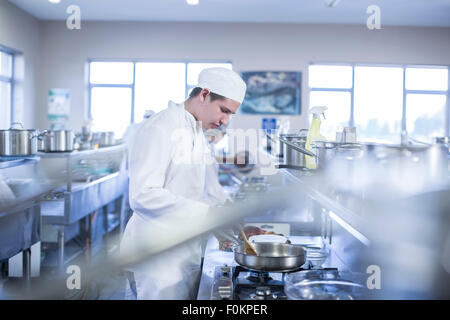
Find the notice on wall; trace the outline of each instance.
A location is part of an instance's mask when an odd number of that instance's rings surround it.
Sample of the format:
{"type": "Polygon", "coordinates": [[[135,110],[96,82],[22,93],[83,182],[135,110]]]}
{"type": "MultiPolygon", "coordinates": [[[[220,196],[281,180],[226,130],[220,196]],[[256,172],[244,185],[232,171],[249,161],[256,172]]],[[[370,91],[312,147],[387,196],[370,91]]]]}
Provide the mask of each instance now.
{"type": "Polygon", "coordinates": [[[70,114],[70,89],[54,88],[49,90],[48,103],[48,119],[50,123],[50,130],[61,130],[65,129],[68,123],[70,114]]]}

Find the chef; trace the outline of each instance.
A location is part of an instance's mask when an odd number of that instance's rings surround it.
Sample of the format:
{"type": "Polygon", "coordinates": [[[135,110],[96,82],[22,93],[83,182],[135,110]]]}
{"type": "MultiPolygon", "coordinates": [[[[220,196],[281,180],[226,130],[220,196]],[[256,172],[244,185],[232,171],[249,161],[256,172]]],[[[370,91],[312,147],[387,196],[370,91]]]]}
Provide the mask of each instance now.
{"type": "MultiPolygon", "coordinates": [[[[199,75],[198,85],[194,88],[185,102],[180,104],[173,104],[144,122],[136,133],[130,156],[130,187],[129,194],[130,204],[133,214],[126,227],[121,244],[121,253],[136,252],[136,248],[143,243],[162,241],[151,237],[153,231],[173,230],[172,225],[187,226],[204,220],[212,203],[223,201],[223,194],[217,194],[217,186],[211,186],[206,167],[211,164],[211,153],[203,130],[214,129],[227,124],[231,115],[237,111],[245,96],[246,86],[240,76],[233,71],[223,68],[210,68],[202,71],[199,75]]],[[[135,281],[128,281],[127,296],[134,290],[137,299],[194,299],[196,295],[196,287],[200,277],[201,248],[200,237],[178,245],[146,260],[125,268],[131,273],[135,281]]]]}
{"type": "Polygon", "coordinates": [[[155,113],[154,111],[149,109],[150,110],[146,110],[144,114],[143,119],[141,122],[130,124],[127,128],[122,138],[128,149],[129,151],[131,147],[135,137],[136,133],[145,120],[149,119],[155,113]]]}

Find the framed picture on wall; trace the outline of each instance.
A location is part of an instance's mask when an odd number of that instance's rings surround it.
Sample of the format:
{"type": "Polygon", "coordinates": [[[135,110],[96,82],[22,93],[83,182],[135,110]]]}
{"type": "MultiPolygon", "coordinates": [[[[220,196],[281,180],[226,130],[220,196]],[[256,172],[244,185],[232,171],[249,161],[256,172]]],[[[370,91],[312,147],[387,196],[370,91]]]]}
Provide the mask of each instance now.
{"type": "Polygon", "coordinates": [[[288,115],[297,115],[301,113],[301,72],[291,71],[249,71],[240,73],[247,86],[245,98],[240,109],[241,113],[248,114],[288,115]]]}

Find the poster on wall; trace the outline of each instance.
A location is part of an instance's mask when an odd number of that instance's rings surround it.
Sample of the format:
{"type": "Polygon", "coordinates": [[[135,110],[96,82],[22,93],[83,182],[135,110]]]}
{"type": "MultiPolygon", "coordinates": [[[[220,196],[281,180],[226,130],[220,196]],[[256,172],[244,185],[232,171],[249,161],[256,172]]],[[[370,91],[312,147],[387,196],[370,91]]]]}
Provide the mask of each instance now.
{"type": "Polygon", "coordinates": [[[69,120],[70,112],[70,90],[68,89],[54,88],[49,90],[48,101],[48,119],[50,123],[50,130],[65,130],[69,120]]]}
{"type": "Polygon", "coordinates": [[[288,115],[297,115],[301,113],[301,72],[291,71],[249,71],[240,73],[247,86],[245,98],[240,109],[242,113],[249,114],[288,115]]]}

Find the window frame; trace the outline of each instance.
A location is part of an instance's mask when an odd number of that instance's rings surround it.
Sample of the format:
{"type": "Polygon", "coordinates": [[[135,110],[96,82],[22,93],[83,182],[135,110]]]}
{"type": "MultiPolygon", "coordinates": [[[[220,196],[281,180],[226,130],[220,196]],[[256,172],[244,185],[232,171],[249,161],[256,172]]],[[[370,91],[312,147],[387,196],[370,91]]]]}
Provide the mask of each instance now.
{"type": "Polygon", "coordinates": [[[92,88],[98,87],[121,88],[131,88],[132,92],[131,110],[130,119],[130,124],[134,124],[135,98],[136,72],[136,63],[185,63],[185,97],[187,97],[188,93],[191,88],[187,83],[188,75],[188,67],[187,67],[189,63],[202,63],[206,64],[211,63],[218,63],[223,64],[227,63],[233,65],[232,61],[228,60],[170,60],[148,59],[101,59],[93,58],[87,60],[87,79],[88,119],[92,121],[92,107],[91,100],[92,88]],[[94,84],[90,82],[91,62],[124,62],[133,63],[133,82],[130,84],[94,84]]]}
{"type": "Polygon", "coordinates": [[[373,67],[402,68],[403,74],[403,100],[402,109],[401,130],[406,132],[407,119],[406,98],[408,94],[438,94],[446,96],[446,105],[445,136],[450,136],[450,69],[450,65],[429,65],[407,64],[395,64],[373,63],[355,63],[335,62],[337,63],[329,62],[310,62],[308,65],[308,99],[307,103],[309,107],[309,99],[311,91],[325,91],[344,92],[348,92],[351,94],[351,98],[349,126],[354,126],[354,98],[355,76],[355,67],[373,67]],[[340,88],[331,88],[309,87],[309,67],[313,65],[346,66],[352,66],[352,87],[344,89],[340,88]],[[448,80],[447,91],[433,90],[414,90],[406,89],[406,68],[424,68],[447,69],[448,75],[448,80]]]}
{"type": "Polygon", "coordinates": [[[16,81],[15,80],[15,62],[16,56],[21,53],[17,51],[9,48],[2,45],[0,45],[0,51],[6,54],[11,56],[11,76],[9,77],[5,77],[7,76],[0,75],[0,82],[10,83],[10,103],[9,107],[10,111],[10,123],[13,123],[15,119],[14,96],[14,89],[16,81]]]}

